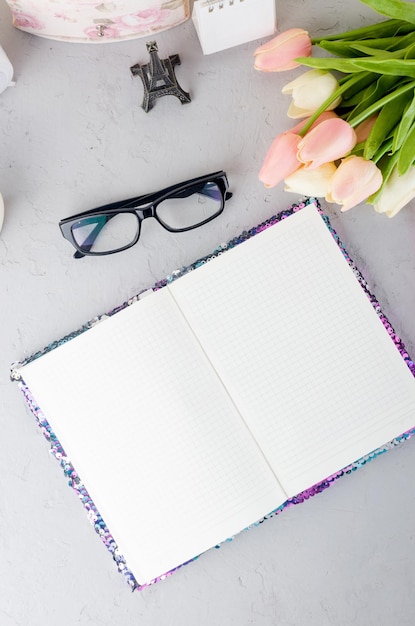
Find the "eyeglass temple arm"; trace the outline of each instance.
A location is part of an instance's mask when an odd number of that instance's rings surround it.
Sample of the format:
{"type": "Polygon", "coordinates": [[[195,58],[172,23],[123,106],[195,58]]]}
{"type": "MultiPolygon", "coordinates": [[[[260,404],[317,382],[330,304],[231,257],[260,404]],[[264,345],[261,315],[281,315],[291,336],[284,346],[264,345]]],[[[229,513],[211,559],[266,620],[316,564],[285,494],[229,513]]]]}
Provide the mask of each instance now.
{"type": "MultiPolygon", "coordinates": [[[[176,193],[174,195],[175,198],[186,198],[196,193],[198,193],[201,195],[207,196],[211,196],[208,189],[202,188],[201,190],[197,190],[193,189],[186,189],[176,193]]],[[[229,191],[225,191],[224,194],[224,199],[225,201],[231,198],[233,194],[229,191]]]]}
{"type": "MultiPolygon", "coordinates": [[[[140,205],[147,204],[151,204],[157,200],[160,194],[159,192],[157,193],[152,193],[139,196],[101,206],[87,213],[91,215],[95,213],[102,213],[108,210],[112,210],[120,208],[139,208],[140,205]]],[[[221,171],[204,178],[205,182],[213,181],[216,177],[226,175],[221,171]]],[[[181,185],[175,185],[163,190],[163,195],[173,194],[178,186],[180,189],[181,185]]],[[[183,190],[183,194],[195,193],[195,187],[188,187],[183,190]]],[[[232,197],[232,193],[226,190],[224,192],[225,201],[232,197]]],[[[81,213],[71,217],[74,219],[84,217],[85,213],[81,213]]],[[[199,179],[193,179],[186,184],[197,183],[199,179]]],[[[181,196],[184,197],[188,197],[185,195],[181,196]]],[[[179,190],[177,193],[181,193],[179,190]]]]}
{"type": "MultiPolygon", "coordinates": [[[[90,251],[96,240],[101,231],[104,227],[109,221],[111,219],[117,215],[115,214],[111,215],[102,216],[106,219],[102,219],[100,222],[97,222],[94,228],[88,235],[84,242],[82,243],[82,247],[88,252],[90,251]]],[[[86,255],[78,250],[73,255],[74,258],[82,258],[86,255]]]]}
{"type": "MultiPolygon", "coordinates": [[[[135,208],[141,204],[154,202],[159,196],[159,192],[135,197],[119,202],[112,203],[99,208],[100,211],[117,208],[135,208]]],[[[195,187],[190,185],[193,183],[198,184],[199,179],[194,179],[187,182],[187,187],[181,191],[180,190],[176,192],[177,187],[181,188],[181,184],[177,185],[173,185],[163,190],[163,195],[167,195],[171,192],[176,197],[187,197],[195,193],[195,187]]],[[[219,176],[219,177],[225,174],[221,170],[220,172],[216,172],[209,176],[204,178],[201,184],[205,186],[206,182],[212,181],[219,176]]],[[[225,200],[232,198],[232,193],[226,190],[224,193],[225,200]]]]}

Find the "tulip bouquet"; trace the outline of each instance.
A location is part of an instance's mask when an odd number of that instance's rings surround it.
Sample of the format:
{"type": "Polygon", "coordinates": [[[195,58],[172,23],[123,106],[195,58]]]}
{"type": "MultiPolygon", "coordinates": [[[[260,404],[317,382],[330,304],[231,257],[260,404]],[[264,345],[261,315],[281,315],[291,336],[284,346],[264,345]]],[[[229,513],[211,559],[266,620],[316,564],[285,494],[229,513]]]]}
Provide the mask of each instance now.
{"type": "Polygon", "coordinates": [[[398,0],[360,0],[388,19],[374,25],[323,38],[311,38],[305,30],[294,28],[284,32],[255,50],[255,68],[265,72],[290,70],[301,65],[312,68],[285,86],[281,92],[292,96],[287,117],[301,120],[297,125],[275,138],[265,158],[258,178],[269,188],[285,180],[285,190],[308,196],[322,197],[341,206],[343,212],[363,202],[373,205],[375,210],[392,217],[415,196],[415,4],[398,0]],[[312,57],[313,45],[332,55],[318,58],[312,57]]]}

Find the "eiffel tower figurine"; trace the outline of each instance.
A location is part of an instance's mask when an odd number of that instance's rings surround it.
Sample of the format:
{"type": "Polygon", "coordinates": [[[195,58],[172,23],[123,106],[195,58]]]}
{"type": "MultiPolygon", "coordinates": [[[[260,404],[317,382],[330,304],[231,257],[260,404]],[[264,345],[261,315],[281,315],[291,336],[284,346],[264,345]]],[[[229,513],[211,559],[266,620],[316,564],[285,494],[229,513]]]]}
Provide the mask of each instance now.
{"type": "Polygon", "coordinates": [[[161,60],[158,54],[158,47],[156,41],[145,43],[150,56],[150,62],[144,65],[136,64],[130,68],[133,75],[139,75],[142,80],[144,88],[144,95],[141,107],[147,112],[153,108],[155,99],[163,96],[170,95],[177,96],[183,105],[191,101],[190,95],[181,88],[175,75],[174,68],[175,65],[180,65],[180,59],[178,54],[169,56],[167,59],[161,60]]]}

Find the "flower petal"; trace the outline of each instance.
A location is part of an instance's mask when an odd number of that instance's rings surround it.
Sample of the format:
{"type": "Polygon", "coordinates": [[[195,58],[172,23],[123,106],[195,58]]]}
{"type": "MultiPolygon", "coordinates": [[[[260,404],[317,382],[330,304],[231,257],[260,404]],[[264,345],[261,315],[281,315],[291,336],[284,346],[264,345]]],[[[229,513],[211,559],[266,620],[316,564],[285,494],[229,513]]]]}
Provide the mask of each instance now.
{"type": "MultiPolygon", "coordinates": [[[[286,85],[282,90],[282,94],[292,94],[293,101],[297,107],[313,112],[318,108],[331,96],[336,92],[339,86],[337,80],[330,72],[316,69],[304,73],[286,85]]],[[[342,99],[339,97],[329,105],[328,109],[334,109],[342,99]]]]}
{"type": "Polygon", "coordinates": [[[342,205],[341,210],[343,212],[366,200],[369,196],[377,191],[382,186],[382,174],[379,168],[371,161],[367,160],[362,157],[353,155],[343,160],[334,174],[330,182],[326,196],[327,201],[336,203],[342,205]]]}
{"type": "MultiPolygon", "coordinates": [[[[322,122],[328,119],[336,119],[339,117],[332,111],[325,111],[314,121],[310,128],[308,132],[317,126],[322,122]]],[[[302,129],[307,122],[307,119],[303,119],[302,121],[292,128],[291,128],[290,132],[295,133],[300,133],[302,129]]]]}
{"type": "Polygon", "coordinates": [[[297,193],[305,196],[318,197],[325,197],[329,186],[330,181],[336,170],[335,164],[331,162],[325,163],[314,169],[310,169],[303,166],[284,179],[285,185],[284,190],[290,192],[297,193]]]}
{"type": "Polygon", "coordinates": [[[297,157],[300,162],[311,168],[315,168],[324,163],[330,161],[335,161],[345,156],[353,148],[356,143],[356,134],[352,127],[345,121],[339,118],[325,120],[306,134],[299,143],[297,157]]]}
{"type": "Polygon", "coordinates": [[[287,116],[291,119],[301,119],[306,117],[310,117],[314,112],[314,109],[307,109],[301,108],[296,105],[294,100],[292,100],[290,104],[287,112],[287,116]]]}
{"type": "Polygon", "coordinates": [[[404,175],[400,176],[395,166],[391,175],[385,184],[378,199],[374,204],[374,208],[377,212],[384,213],[389,217],[393,217],[407,204],[415,197],[415,168],[413,165],[404,175]]]}
{"type": "Polygon", "coordinates": [[[296,156],[298,143],[300,139],[299,135],[290,132],[286,132],[279,135],[275,138],[269,149],[259,174],[259,179],[267,187],[273,187],[301,166],[296,156]]]}
{"type": "Polygon", "coordinates": [[[355,130],[357,138],[357,143],[361,143],[367,139],[376,121],[378,114],[375,114],[370,117],[365,119],[362,123],[355,127],[355,130]]]}
{"type": "Polygon", "coordinates": [[[311,40],[307,32],[301,29],[295,28],[286,31],[256,49],[254,53],[255,57],[254,68],[266,72],[290,70],[300,65],[294,59],[303,56],[310,56],[312,49],[311,40]]]}

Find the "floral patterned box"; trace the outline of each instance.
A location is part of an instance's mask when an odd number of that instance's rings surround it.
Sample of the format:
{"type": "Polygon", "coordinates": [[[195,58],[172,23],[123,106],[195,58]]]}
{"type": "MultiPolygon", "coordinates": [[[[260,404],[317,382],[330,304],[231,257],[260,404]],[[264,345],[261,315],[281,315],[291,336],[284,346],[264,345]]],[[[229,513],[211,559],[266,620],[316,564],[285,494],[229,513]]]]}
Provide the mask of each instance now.
{"type": "Polygon", "coordinates": [[[12,11],[13,26],[35,35],[58,40],[77,42],[102,42],[117,41],[152,35],[182,23],[190,16],[189,0],[116,0],[112,1],[82,0],[6,0],[12,11]]]}

